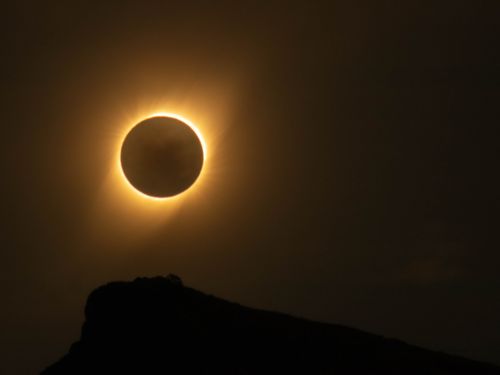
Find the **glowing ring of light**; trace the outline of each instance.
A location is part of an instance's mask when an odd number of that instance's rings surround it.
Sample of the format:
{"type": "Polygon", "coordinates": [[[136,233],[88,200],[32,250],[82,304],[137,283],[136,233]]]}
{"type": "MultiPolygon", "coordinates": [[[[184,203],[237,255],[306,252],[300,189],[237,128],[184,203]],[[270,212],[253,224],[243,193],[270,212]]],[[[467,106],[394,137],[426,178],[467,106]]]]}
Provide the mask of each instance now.
{"type": "Polygon", "coordinates": [[[162,112],[157,112],[143,118],[136,122],[135,124],[128,128],[121,140],[117,159],[118,169],[122,178],[125,182],[129,189],[141,197],[153,201],[163,201],[175,199],[193,188],[197,184],[202,174],[202,171],[205,166],[207,159],[207,146],[204,137],[198,128],[192,122],[180,115],[174,113],[162,112]],[[146,194],[139,190],[130,182],[125,173],[120,159],[121,149],[125,139],[131,130],[139,123],[155,117],[162,117],[175,119],[185,124],[193,131],[200,142],[202,148],[203,160],[203,166],[199,175],[193,183],[192,185],[182,192],[176,195],[164,197],[157,197],[146,194]]]}

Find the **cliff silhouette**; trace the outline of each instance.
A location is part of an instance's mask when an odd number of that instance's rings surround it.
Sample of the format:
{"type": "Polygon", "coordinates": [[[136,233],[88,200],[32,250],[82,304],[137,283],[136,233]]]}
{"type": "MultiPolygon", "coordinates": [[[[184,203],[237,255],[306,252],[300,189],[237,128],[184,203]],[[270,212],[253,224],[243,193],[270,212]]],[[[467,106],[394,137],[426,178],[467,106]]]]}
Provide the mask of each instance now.
{"type": "Polygon", "coordinates": [[[473,375],[500,374],[500,368],[462,358],[424,349],[395,340],[338,325],[315,322],[282,314],[249,308],[214,297],[184,286],[178,277],[170,275],[166,277],[138,278],[131,282],[113,282],[98,288],[89,295],[85,310],[85,319],[80,338],[61,359],[43,371],[42,375],[71,374],[343,374],[399,374],[468,374],[473,375]]]}

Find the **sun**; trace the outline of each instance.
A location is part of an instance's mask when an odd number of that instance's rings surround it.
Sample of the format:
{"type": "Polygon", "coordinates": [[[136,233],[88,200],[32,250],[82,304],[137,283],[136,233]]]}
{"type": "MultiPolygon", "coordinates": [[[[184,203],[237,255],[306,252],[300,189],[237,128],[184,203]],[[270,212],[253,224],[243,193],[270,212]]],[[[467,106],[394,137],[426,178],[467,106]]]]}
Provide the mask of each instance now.
{"type": "Polygon", "coordinates": [[[175,113],[163,112],[156,112],[144,117],[128,128],[121,140],[117,160],[119,173],[128,190],[134,192],[136,196],[152,201],[159,202],[176,199],[185,194],[198,184],[207,160],[207,145],[202,133],[194,123],[183,116],[175,113]]]}

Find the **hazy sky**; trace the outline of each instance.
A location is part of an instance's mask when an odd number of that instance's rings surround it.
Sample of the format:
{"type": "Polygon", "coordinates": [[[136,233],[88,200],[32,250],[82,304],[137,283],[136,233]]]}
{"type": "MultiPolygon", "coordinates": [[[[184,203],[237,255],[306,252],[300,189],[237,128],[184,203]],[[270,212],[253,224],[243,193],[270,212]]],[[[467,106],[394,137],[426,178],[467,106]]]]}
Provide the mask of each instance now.
{"type": "Polygon", "coordinates": [[[19,2],[3,9],[1,74],[2,132],[0,154],[2,204],[1,217],[0,287],[3,298],[0,314],[0,374],[32,374],[60,357],[79,336],[86,296],[96,286],[112,280],[177,273],[187,285],[243,304],[351,326],[432,348],[497,363],[500,350],[500,293],[498,135],[500,71],[498,1],[345,1],[313,2],[228,2],[109,1],[19,2]],[[124,132],[134,123],[155,112],[175,112],[193,121],[205,136],[208,158],[199,183],[177,200],[160,204],[142,199],[129,190],[117,172],[116,151],[124,132]]]}

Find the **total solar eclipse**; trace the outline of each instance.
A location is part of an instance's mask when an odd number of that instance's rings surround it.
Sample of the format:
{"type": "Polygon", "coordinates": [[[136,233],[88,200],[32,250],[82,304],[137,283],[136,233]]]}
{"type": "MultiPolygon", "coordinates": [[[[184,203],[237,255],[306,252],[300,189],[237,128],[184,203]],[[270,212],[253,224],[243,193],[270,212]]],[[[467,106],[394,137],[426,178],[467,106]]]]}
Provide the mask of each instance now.
{"type": "Polygon", "coordinates": [[[185,191],[194,184],[201,172],[204,161],[204,151],[201,139],[190,125],[178,118],[166,116],[156,116],[144,120],[135,125],[126,136],[122,144],[120,156],[121,166],[126,179],[138,191],[148,196],[158,198],[165,198],[177,195],[185,191]]]}

